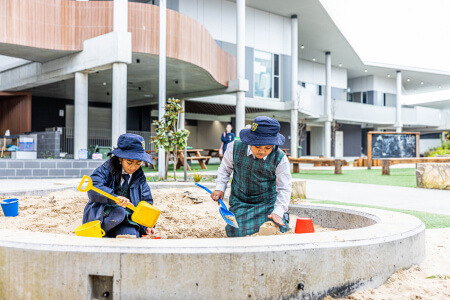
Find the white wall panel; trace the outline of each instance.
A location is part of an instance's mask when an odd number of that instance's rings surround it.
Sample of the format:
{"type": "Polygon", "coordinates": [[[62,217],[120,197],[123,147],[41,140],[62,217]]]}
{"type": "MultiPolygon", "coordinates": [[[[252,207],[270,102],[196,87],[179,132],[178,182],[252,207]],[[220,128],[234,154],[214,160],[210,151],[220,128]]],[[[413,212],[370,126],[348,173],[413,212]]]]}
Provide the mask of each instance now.
{"type": "MultiPolygon", "coordinates": [[[[204,26],[207,27],[204,24],[204,4],[205,0],[197,0],[197,16],[198,16],[196,20],[204,26]]],[[[184,2],[184,0],[183,1],[180,2],[184,2]]]]}
{"type": "MultiPolygon", "coordinates": [[[[291,55],[291,31],[290,18],[284,17],[248,7],[246,7],[246,46],[264,51],[287,55],[291,55]]],[[[188,16],[196,20],[203,25],[207,29],[214,39],[230,43],[236,43],[236,3],[228,0],[181,0],[179,6],[179,12],[188,16]]]]}
{"type": "Polygon", "coordinates": [[[221,0],[209,0],[203,2],[204,8],[204,25],[215,40],[222,40],[221,32],[222,32],[221,25],[222,27],[222,11],[221,0]]]}
{"type": "Polygon", "coordinates": [[[270,51],[270,41],[268,37],[270,32],[270,14],[259,10],[255,10],[255,49],[266,51],[270,51]]]}
{"type": "Polygon", "coordinates": [[[283,54],[291,56],[291,20],[286,18],[283,18],[283,35],[284,39],[283,44],[283,54]]]}
{"type": "Polygon", "coordinates": [[[275,53],[283,53],[284,47],[283,42],[284,38],[283,33],[284,33],[283,22],[283,17],[273,14],[269,14],[270,27],[269,36],[270,48],[270,52],[275,53]]]}
{"type": "Polygon", "coordinates": [[[179,10],[182,14],[187,15],[187,16],[200,22],[201,23],[199,20],[198,9],[198,0],[183,0],[179,2],[179,10]]]}
{"type": "MultiPolygon", "coordinates": [[[[322,85],[325,85],[325,65],[317,63],[304,60],[299,60],[298,75],[298,80],[304,82],[322,85]]],[[[347,89],[347,69],[332,67],[332,75],[331,81],[332,87],[347,89]]]]}
{"type": "Polygon", "coordinates": [[[246,33],[245,37],[246,41],[246,46],[254,48],[255,44],[255,9],[248,7],[246,7],[246,33]]]}
{"type": "Polygon", "coordinates": [[[376,76],[374,76],[374,90],[386,93],[396,94],[396,79],[387,78],[376,76]]]}
{"type": "Polygon", "coordinates": [[[222,20],[221,27],[221,41],[232,43],[236,44],[236,7],[235,3],[223,0],[221,2],[222,9],[221,20],[222,20]]]}

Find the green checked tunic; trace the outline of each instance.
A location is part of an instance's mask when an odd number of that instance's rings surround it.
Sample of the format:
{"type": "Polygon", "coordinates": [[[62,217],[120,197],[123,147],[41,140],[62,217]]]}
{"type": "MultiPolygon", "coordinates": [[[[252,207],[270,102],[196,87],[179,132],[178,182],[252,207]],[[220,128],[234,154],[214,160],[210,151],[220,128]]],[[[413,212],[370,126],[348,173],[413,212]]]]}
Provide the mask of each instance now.
{"type": "MultiPolygon", "coordinates": [[[[226,232],[228,237],[240,237],[250,235],[258,232],[261,225],[270,220],[267,216],[272,213],[277,197],[275,172],[285,153],[279,149],[270,153],[265,160],[255,158],[251,155],[247,155],[248,146],[237,139],[234,143],[233,153],[234,167],[233,179],[231,185],[230,206],[229,210],[235,214],[239,228],[226,225],[226,232]]],[[[285,232],[289,230],[288,221],[285,214],[283,222],[287,225],[280,227],[281,232],[285,232]]]]}

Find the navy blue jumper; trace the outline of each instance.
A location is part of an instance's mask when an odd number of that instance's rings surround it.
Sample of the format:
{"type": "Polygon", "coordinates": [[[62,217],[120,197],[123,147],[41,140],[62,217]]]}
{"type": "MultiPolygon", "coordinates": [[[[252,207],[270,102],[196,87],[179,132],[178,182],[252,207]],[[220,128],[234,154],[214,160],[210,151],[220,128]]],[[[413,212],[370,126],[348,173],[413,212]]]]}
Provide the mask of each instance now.
{"type": "MultiPolygon", "coordinates": [[[[106,204],[114,205],[116,202],[92,190],[88,192],[89,201],[84,209],[83,224],[91,221],[98,220],[102,221],[101,227],[107,232],[116,227],[125,219],[126,215],[125,209],[121,207],[113,210],[114,214],[105,218],[105,208],[106,204]]],[[[130,187],[130,201],[136,207],[140,201],[146,201],[150,204],[153,204],[153,200],[150,189],[143,171],[141,167],[135,172],[133,174],[129,185],[130,187]]],[[[91,178],[95,187],[108,193],[114,196],[118,196],[114,193],[115,185],[114,178],[111,172],[110,160],[108,160],[94,171],[91,178]]],[[[139,225],[140,229],[139,230],[140,235],[145,234],[147,227],[139,225]]]]}

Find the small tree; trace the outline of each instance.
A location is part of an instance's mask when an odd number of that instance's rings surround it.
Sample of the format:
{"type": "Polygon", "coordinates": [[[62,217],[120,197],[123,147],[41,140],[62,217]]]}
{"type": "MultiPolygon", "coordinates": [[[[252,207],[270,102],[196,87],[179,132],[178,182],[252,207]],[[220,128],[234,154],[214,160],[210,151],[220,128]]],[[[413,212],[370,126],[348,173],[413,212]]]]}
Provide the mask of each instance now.
{"type": "Polygon", "coordinates": [[[178,123],[179,115],[184,112],[180,104],[181,100],[172,98],[167,101],[165,108],[165,113],[163,119],[160,121],[154,121],[153,123],[156,127],[156,136],[152,137],[150,141],[154,142],[157,149],[161,147],[166,151],[165,162],[166,168],[165,175],[165,179],[167,178],[169,161],[171,151],[173,155],[174,178],[176,182],[176,168],[178,156],[178,150],[181,150],[185,148],[187,144],[187,140],[190,132],[185,129],[178,129],[178,123]]]}
{"type": "Polygon", "coordinates": [[[336,158],[336,132],[340,130],[342,126],[342,124],[335,121],[332,122],[331,130],[331,134],[332,144],[331,143],[333,153],[336,158]]]}
{"type": "Polygon", "coordinates": [[[302,147],[303,142],[306,138],[307,134],[307,125],[306,118],[302,118],[304,119],[300,119],[298,123],[298,132],[299,146],[302,147]]]}

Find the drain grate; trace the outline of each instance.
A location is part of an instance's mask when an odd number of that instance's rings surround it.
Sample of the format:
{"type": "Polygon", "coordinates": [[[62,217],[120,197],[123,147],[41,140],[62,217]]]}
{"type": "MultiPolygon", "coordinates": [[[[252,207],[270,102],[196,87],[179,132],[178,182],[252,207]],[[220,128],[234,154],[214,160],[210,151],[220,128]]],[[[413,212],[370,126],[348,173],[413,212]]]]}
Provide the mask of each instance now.
{"type": "Polygon", "coordinates": [[[93,275],[89,275],[89,285],[91,293],[90,292],[91,296],[90,299],[95,300],[106,300],[113,299],[113,276],[105,276],[93,275]]]}

